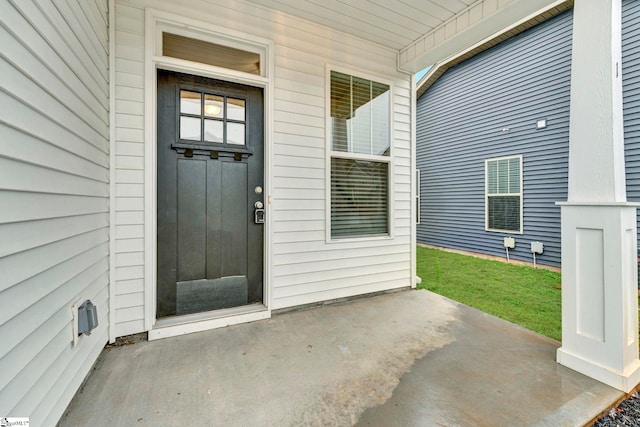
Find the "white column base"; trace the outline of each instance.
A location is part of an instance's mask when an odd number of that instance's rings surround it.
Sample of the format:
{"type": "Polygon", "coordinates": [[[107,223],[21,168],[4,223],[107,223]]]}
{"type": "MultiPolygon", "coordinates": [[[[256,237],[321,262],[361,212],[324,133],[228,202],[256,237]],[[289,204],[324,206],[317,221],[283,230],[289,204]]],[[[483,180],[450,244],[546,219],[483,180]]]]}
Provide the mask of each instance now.
{"type": "Polygon", "coordinates": [[[635,361],[623,372],[611,370],[611,367],[602,365],[590,360],[585,359],[581,356],[569,353],[563,347],[557,350],[557,362],[562,365],[588,376],[610,386],[627,393],[634,389],[640,381],[640,360],[635,361]]]}
{"type": "Polygon", "coordinates": [[[632,390],[640,381],[640,365],[638,344],[637,249],[636,205],[629,203],[589,204],[563,203],[561,208],[562,228],[562,346],[557,353],[557,362],[625,392],[632,390]]]}

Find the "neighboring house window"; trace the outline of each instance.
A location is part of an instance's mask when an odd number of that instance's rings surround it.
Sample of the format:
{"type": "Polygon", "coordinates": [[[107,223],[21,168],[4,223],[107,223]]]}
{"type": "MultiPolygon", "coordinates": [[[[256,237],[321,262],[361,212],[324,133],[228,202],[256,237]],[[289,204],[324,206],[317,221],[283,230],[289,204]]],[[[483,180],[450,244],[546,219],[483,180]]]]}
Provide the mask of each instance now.
{"type": "Polygon", "coordinates": [[[485,215],[485,222],[486,230],[491,231],[522,233],[522,156],[513,156],[508,157],[489,159],[485,161],[486,186],[485,215]]]}
{"type": "Polygon", "coordinates": [[[388,85],[331,70],[330,77],[331,200],[331,238],[341,238],[389,234],[390,121],[390,86],[388,85]]]}

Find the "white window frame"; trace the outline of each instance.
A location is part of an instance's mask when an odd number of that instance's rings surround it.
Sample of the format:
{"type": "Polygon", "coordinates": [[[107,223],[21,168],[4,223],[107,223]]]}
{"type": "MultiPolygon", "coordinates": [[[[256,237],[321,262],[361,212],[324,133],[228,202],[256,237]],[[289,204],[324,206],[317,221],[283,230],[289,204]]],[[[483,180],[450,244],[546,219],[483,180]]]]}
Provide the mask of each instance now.
{"type": "Polygon", "coordinates": [[[485,231],[512,234],[523,234],[523,208],[524,204],[523,197],[523,155],[511,155],[507,156],[485,159],[485,231]],[[519,193],[501,193],[489,195],[488,186],[488,166],[489,162],[514,159],[516,157],[519,161],[520,168],[519,181],[520,179],[519,188],[519,193]],[[520,229],[516,231],[512,230],[508,230],[489,228],[489,197],[512,196],[516,196],[516,195],[520,197],[520,206],[519,219],[520,229]]]}
{"type": "Polygon", "coordinates": [[[325,110],[326,160],[326,173],[325,177],[326,187],[325,205],[326,243],[335,243],[372,240],[388,240],[394,238],[394,219],[393,215],[394,209],[394,124],[393,120],[394,94],[392,82],[380,76],[372,75],[366,72],[354,70],[337,65],[327,64],[325,68],[325,110]],[[383,156],[353,153],[337,151],[332,150],[331,119],[331,75],[332,71],[381,83],[389,86],[389,145],[389,156],[383,156]],[[333,238],[331,231],[331,158],[339,158],[387,163],[388,167],[388,210],[387,215],[388,233],[384,235],[366,235],[338,238],[333,238]]]}

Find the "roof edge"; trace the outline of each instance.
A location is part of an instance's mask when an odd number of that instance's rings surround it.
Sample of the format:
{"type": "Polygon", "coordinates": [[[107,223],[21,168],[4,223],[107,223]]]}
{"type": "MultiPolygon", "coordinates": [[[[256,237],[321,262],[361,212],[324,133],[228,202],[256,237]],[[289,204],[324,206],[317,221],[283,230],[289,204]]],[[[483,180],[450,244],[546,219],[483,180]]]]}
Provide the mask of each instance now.
{"type": "Polygon", "coordinates": [[[430,87],[451,67],[465,61],[478,54],[508,39],[550,19],[572,8],[574,4],[574,0],[561,0],[538,13],[511,27],[506,28],[502,31],[495,34],[489,38],[481,41],[474,45],[448,58],[433,65],[429,71],[423,76],[417,84],[416,95],[417,99],[430,87]]]}

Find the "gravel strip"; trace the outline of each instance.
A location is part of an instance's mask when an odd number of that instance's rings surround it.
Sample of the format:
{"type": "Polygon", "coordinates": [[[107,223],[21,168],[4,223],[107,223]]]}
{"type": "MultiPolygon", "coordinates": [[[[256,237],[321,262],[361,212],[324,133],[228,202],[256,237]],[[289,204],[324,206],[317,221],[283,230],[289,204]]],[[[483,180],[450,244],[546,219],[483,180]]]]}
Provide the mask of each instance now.
{"type": "Polygon", "coordinates": [[[640,394],[636,392],[624,401],[619,404],[616,408],[612,408],[608,413],[596,421],[593,425],[595,427],[607,427],[630,426],[640,426],[640,394]]]}

